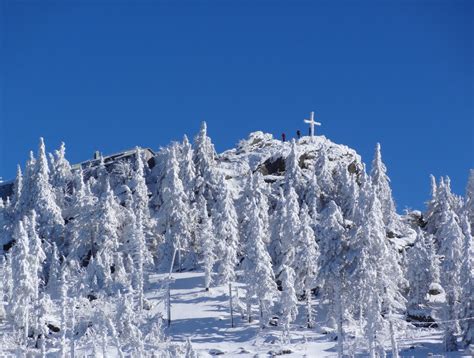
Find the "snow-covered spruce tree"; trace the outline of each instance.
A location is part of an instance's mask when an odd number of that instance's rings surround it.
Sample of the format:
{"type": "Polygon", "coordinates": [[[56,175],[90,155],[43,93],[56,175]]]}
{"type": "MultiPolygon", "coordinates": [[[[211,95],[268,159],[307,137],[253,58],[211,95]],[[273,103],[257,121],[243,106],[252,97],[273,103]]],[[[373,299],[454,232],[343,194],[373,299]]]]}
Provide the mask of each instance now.
{"type": "Polygon", "coordinates": [[[194,202],[196,171],[193,160],[193,149],[186,135],[184,135],[183,140],[181,144],[180,167],[180,177],[182,180],[185,192],[190,202],[194,202]]]}
{"type": "Polygon", "coordinates": [[[0,322],[4,322],[6,319],[6,313],[5,306],[6,302],[9,302],[10,298],[8,293],[6,293],[10,290],[11,284],[11,268],[6,258],[2,256],[0,259],[0,270],[1,274],[0,279],[0,322]]]}
{"type": "Polygon", "coordinates": [[[437,188],[434,180],[432,183],[432,198],[428,204],[428,210],[425,215],[426,219],[426,231],[429,233],[434,235],[438,250],[441,246],[442,237],[440,237],[438,232],[445,218],[445,214],[447,210],[452,210],[458,217],[462,212],[461,199],[452,193],[449,176],[440,179],[437,188]]]}
{"type": "MultiPolygon", "coordinates": [[[[132,209],[138,221],[142,222],[142,227],[146,242],[152,243],[155,236],[155,223],[150,214],[149,206],[148,189],[145,178],[145,161],[143,155],[143,151],[138,147],[135,148],[135,168],[132,172],[132,176],[128,183],[128,185],[132,193],[133,202],[132,203],[132,209]]],[[[144,250],[149,250],[146,246],[144,250]]]]}
{"type": "Polygon", "coordinates": [[[22,201],[23,185],[23,176],[22,172],[21,167],[20,165],[17,165],[17,169],[16,176],[13,187],[13,192],[11,204],[12,206],[14,211],[19,212],[20,210],[20,205],[22,201]]]}
{"type": "Polygon", "coordinates": [[[262,237],[266,245],[268,245],[270,240],[270,230],[269,225],[270,221],[269,210],[269,205],[268,198],[270,191],[268,184],[264,180],[262,175],[260,172],[256,172],[251,178],[252,180],[253,196],[259,209],[259,217],[261,222],[263,233],[262,237]]]}
{"type": "Polygon", "coordinates": [[[437,246],[433,235],[425,234],[425,238],[428,249],[429,255],[429,263],[430,261],[429,270],[431,278],[430,292],[442,292],[443,290],[441,286],[441,279],[440,268],[441,262],[440,257],[437,253],[437,246]]]}
{"type": "Polygon", "coordinates": [[[214,227],[214,232],[217,242],[217,250],[219,259],[217,263],[217,282],[228,284],[235,280],[235,266],[237,262],[237,248],[239,241],[238,219],[231,191],[224,177],[225,176],[221,176],[219,182],[215,205],[212,210],[214,227]]]}
{"type": "Polygon", "coordinates": [[[66,274],[66,270],[63,268],[60,275],[61,276],[60,283],[59,292],[60,314],[60,331],[61,335],[60,340],[60,357],[66,357],[67,346],[66,342],[67,334],[67,328],[68,330],[67,323],[68,319],[67,314],[67,307],[69,298],[68,295],[68,284],[66,274]]]}
{"type": "Polygon", "coordinates": [[[95,220],[98,198],[92,194],[89,184],[84,183],[83,172],[80,167],[74,174],[74,190],[67,209],[65,215],[69,223],[66,227],[66,251],[71,259],[81,261],[91,255],[93,237],[95,234],[95,227],[90,223],[95,220]]]}
{"type": "Polygon", "coordinates": [[[197,205],[200,209],[199,216],[199,221],[196,230],[196,241],[201,249],[202,263],[204,270],[204,282],[205,290],[208,291],[213,281],[213,269],[217,259],[216,252],[216,241],[213,230],[212,219],[208,214],[206,201],[203,195],[199,194],[197,198],[197,205]]]}
{"type": "Polygon", "coordinates": [[[345,310],[346,304],[350,300],[351,296],[350,287],[347,280],[348,274],[348,264],[347,260],[348,242],[344,225],[344,221],[341,210],[334,201],[330,201],[326,207],[321,213],[321,219],[319,225],[320,240],[319,245],[320,254],[318,258],[318,282],[321,287],[321,295],[332,303],[328,311],[328,320],[329,326],[337,327],[338,353],[341,357],[343,353],[344,337],[343,324],[346,318],[345,310]]]}
{"type": "MultiPolygon", "coordinates": [[[[11,300],[13,299],[12,294],[13,296],[13,277],[11,257],[11,251],[2,258],[2,274],[1,278],[2,286],[0,292],[2,295],[0,301],[5,304],[10,304],[11,300]]],[[[8,315],[5,311],[5,317],[8,315]]]]}
{"type": "Polygon", "coordinates": [[[328,157],[327,148],[321,147],[318,158],[315,164],[315,171],[317,175],[317,179],[321,192],[320,198],[325,202],[331,197],[333,197],[334,183],[330,167],[329,166],[329,161],[328,157]]]}
{"type": "Polygon", "coordinates": [[[386,167],[382,161],[381,150],[380,144],[377,142],[374,157],[372,164],[371,173],[372,184],[375,190],[381,204],[384,222],[388,233],[393,233],[397,231],[399,224],[399,219],[397,215],[393,198],[390,186],[390,180],[388,176],[386,167]]]}
{"type": "Polygon", "coordinates": [[[229,288],[229,305],[231,317],[231,323],[233,327],[233,301],[232,303],[233,293],[232,284],[235,280],[235,267],[237,263],[237,252],[239,241],[239,236],[238,219],[231,191],[223,175],[221,175],[218,187],[215,204],[213,207],[213,212],[214,234],[216,239],[217,253],[217,281],[222,284],[227,284],[229,288]]]}
{"type": "Polygon", "coordinates": [[[31,270],[31,275],[34,292],[32,299],[33,313],[32,321],[33,325],[33,329],[36,335],[38,334],[38,320],[40,316],[39,310],[40,308],[39,298],[40,294],[40,288],[44,286],[43,265],[46,259],[46,255],[43,250],[42,243],[37,234],[36,229],[36,215],[35,211],[32,211],[29,217],[24,217],[23,222],[29,238],[29,266],[31,270]]]}
{"type": "Polygon", "coordinates": [[[288,186],[288,190],[285,194],[286,198],[285,216],[279,219],[282,221],[281,244],[281,249],[280,268],[277,268],[277,272],[276,276],[278,279],[285,265],[288,266],[293,267],[295,258],[296,241],[301,229],[301,224],[299,216],[299,212],[300,210],[298,202],[298,197],[292,186],[288,186]]]}
{"type": "Polygon", "coordinates": [[[90,285],[90,290],[107,288],[111,282],[111,273],[110,269],[113,264],[114,253],[119,247],[120,226],[123,219],[123,207],[118,204],[107,180],[105,180],[104,190],[99,199],[95,208],[91,213],[93,215],[87,215],[89,222],[84,222],[79,239],[83,244],[88,246],[88,251],[87,255],[92,258],[88,265],[87,270],[91,281],[86,285],[90,285]]]}
{"type": "Polygon", "coordinates": [[[336,194],[335,201],[341,209],[343,214],[346,219],[353,220],[356,208],[359,190],[355,175],[351,175],[346,165],[339,163],[336,168],[335,178],[336,188],[336,194]]]}
{"type": "Polygon", "coordinates": [[[414,312],[416,315],[416,311],[424,306],[427,302],[426,297],[433,282],[433,275],[430,269],[432,264],[431,259],[432,260],[429,243],[425,238],[424,233],[418,227],[416,240],[413,247],[408,250],[407,255],[407,279],[409,284],[408,299],[408,313],[414,312]]]}
{"type": "MultiPolygon", "coordinates": [[[[426,203],[427,209],[424,215],[426,223],[425,228],[426,231],[431,234],[435,234],[438,228],[439,223],[442,210],[438,198],[438,187],[436,179],[433,175],[430,175],[431,192],[431,196],[430,200],[426,203]]],[[[444,182],[442,178],[441,179],[440,186],[442,190],[444,190],[443,185],[444,187],[444,182]]]]}
{"type": "Polygon", "coordinates": [[[142,356],[142,334],[139,329],[135,323],[135,314],[133,311],[133,306],[132,299],[131,295],[127,294],[119,297],[119,303],[117,308],[116,317],[116,325],[120,339],[122,344],[129,345],[133,352],[133,356],[142,356]]]}
{"type": "Polygon", "coordinates": [[[191,341],[188,336],[186,341],[184,349],[185,349],[184,356],[186,358],[198,358],[199,356],[195,351],[191,343],[191,341]]]}
{"type": "Polygon", "coordinates": [[[49,296],[44,292],[42,292],[39,297],[38,304],[38,308],[36,314],[37,316],[38,326],[35,330],[34,336],[38,338],[40,348],[42,357],[46,357],[46,343],[49,333],[48,323],[48,319],[54,310],[54,306],[49,296]]]}
{"type": "Polygon", "coordinates": [[[55,194],[49,180],[49,176],[50,172],[43,139],[40,138],[38,153],[38,157],[34,163],[34,165],[30,162],[26,172],[27,178],[25,177],[24,183],[29,185],[22,196],[20,213],[20,217],[28,214],[31,210],[35,210],[37,215],[38,229],[38,233],[41,238],[46,239],[50,242],[61,239],[64,227],[64,221],[61,214],[61,210],[57,204],[55,194]]]}
{"type": "Polygon", "coordinates": [[[258,206],[253,194],[253,179],[252,174],[249,174],[245,189],[242,211],[243,218],[242,223],[241,235],[244,246],[244,259],[242,263],[243,273],[247,291],[246,295],[247,313],[247,321],[252,322],[251,306],[256,295],[260,309],[261,326],[265,328],[269,313],[277,294],[277,289],[272,268],[271,259],[266,249],[264,242],[264,226],[260,214],[260,210],[267,210],[267,208],[258,206]]]}
{"type": "Polygon", "coordinates": [[[436,236],[437,236],[439,245],[439,254],[443,256],[441,275],[441,283],[445,291],[446,299],[444,314],[445,321],[449,321],[445,326],[445,346],[447,351],[452,351],[457,349],[456,339],[455,334],[458,329],[457,312],[457,305],[460,295],[460,282],[461,254],[463,237],[463,233],[458,221],[458,217],[452,209],[449,204],[441,203],[441,207],[444,209],[436,236]]]}
{"type": "Polygon", "coordinates": [[[60,148],[54,152],[54,162],[51,162],[51,169],[50,182],[52,186],[55,193],[55,197],[58,205],[62,209],[65,205],[65,201],[67,196],[69,196],[69,192],[70,186],[72,182],[73,175],[71,171],[71,166],[66,157],[66,148],[64,142],[62,142],[60,148]]]}
{"type": "Polygon", "coordinates": [[[314,231],[318,218],[318,214],[320,210],[321,206],[320,200],[321,190],[319,186],[317,176],[314,171],[307,184],[307,186],[303,194],[303,200],[307,205],[309,214],[312,222],[311,225],[314,231]]]}
{"type": "Polygon", "coordinates": [[[471,227],[471,232],[474,232],[474,169],[470,169],[470,171],[467,185],[466,190],[466,196],[465,203],[469,221],[470,221],[471,227]]]}
{"type": "Polygon", "coordinates": [[[467,211],[461,218],[461,224],[464,236],[463,240],[462,255],[462,261],[460,281],[461,287],[462,288],[460,300],[460,321],[462,340],[465,348],[474,343],[474,265],[472,235],[470,229],[470,224],[467,211]]]}
{"type": "Polygon", "coordinates": [[[311,219],[309,215],[307,206],[304,202],[299,213],[301,225],[301,227],[296,239],[295,258],[294,266],[295,274],[295,287],[296,293],[305,297],[306,301],[307,327],[311,329],[314,324],[312,314],[312,295],[311,290],[315,284],[315,278],[317,273],[318,247],[313,230],[311,227],[311,219]]]}
{"type": "Polygon", "coordinates": [[[44,283],[42,271],[43,271],[43,264],[46,259],[46,255],[43,249],[42,243],[37,233],[36,213],[33,209],[28,217],[24,217],[24,224],[28,234],[29,238],[30,265],[32,272],[33,283],[35,288],[34,300],[37,301],[39,297],[39,292],[40,286],[44,283]]]}
{"type": "Polygon", "coordinates": [[[361,225],[350,240],[351,251],[356,250],[351,254],[353,262],[350,264],[356,266],[351,273],[350,279],[360,292],[352,296],[361,304],[359,313],[364,320],[367,340],[371,357],[375,356],[376,349],[382,349],[383,335],[383,327],[389,325],[392,344],[392,355],[397,356],[397,348],[394,336],[392,312],[401,311],[405,309],[405,301],[399,289],[406,285],[397,261],[397,252],[390,244],[385,235],[385,226],[383,219],[382,208],[375,191],[370,184],[366,183],[363,188],[362,199],[359,203],[364,203],[361,225]]]}
{"type": "Polygon", "coordinates": [[[299,195],[301,195],[300,188],[302,177],[301,170],[299,166],[299,157],[297,145],[294,138],[291,143],[291,148],[290,152],[285,161],[285,192],[289,192],[288,191],[291,186],[299,195]]]}
{"type": "Polygon", "coordinates": [[[195,166],[195,172],[196,176],[195,181],[195,187],[194,189],[195,193],[201,193],[205,198],[207,202],[212,202],[214,197],[216,185],[215,168],[215,159],[217,155],[211,140],[207,133],[207,123],[202,121],[199,133],[195,136],[193,148],[193,159],[195,166]]]}
{"type": "Polygon", "coordinates": [[[53,243],[49,259],[50,263],[49,267],[47,284],[46,286],[46,290],[55,300],[59,294],[60,281],[61,267],[61,263],[57,245],[53,243]]]}
{"type": "Polygon", "coordinates": [[[21,220],[17,222],[13,236],[16,243],[12,250],[11,258],[13,287],[12,288],[12,297],[8,308],[9,314],[16,328],[23,330],[23,343],[26,344],[29,335],[31,316],[30,317],[31,305],[34,299],[35,289],[35,281],[32,275],[30,254],[29,247],[29,240],[27,232],[21,220]]]}
{"type": "Polygon", "coordinates": [[[21,186],[21,190],[18,196],[13,198],[12,204],[14,204],[16,218],[21,218],[24,213],[28,211],[28,208],[30,204],[30,200],[32,187],[32,181],[34,176],[35,166],[36,160],[32,151],[29,152],[29,157],[26,162],[24,172],[22,177],[18,179],[18,174],[21,173],[21,169],[19,172],[19,165],[17,171],[17,176],[16,180],[18,190],[21,186]]]}
{"type": "Polygon", "coordinates": [[[284,340],[289,344],[290,338],[290,324],[296,319],[297,311],[297,301],[295,287],[295,271],[289,266],[283,263],[283,268],[281,272],[282,291],[280,298],[280,304],[282,312],[280,319],[281,324],[283,331],[284,340]]]}
{"type": "MultiPolygon", "coordinates": [[[[132,280],[131,281],[133,289],[137,297],[138,306],[140,310],[144,308],[144,270],[146,265],[152,263],[151,256],[146,248],[145,236],[141,219],[141,215],[135,216],[134,212],[130,211],[127,216],[124,234],[127,240],[126,245],[128,251],[131,255],[133,261],[131,273],[132,280]]],[[[118,275],[123,275],[123,273],[117,271],[117,269],[124,271],[122,257],[118,255],[114,260],[118,265],[114,267],[118,275]]],[[[126,277],[121,279],[125,281],[126,277]]]]}
{"type": "Polygon", "coordinates": [[[274,270],[278,273],[282,263],[282,244],[283,222],[282,218],[286,216],[286,201],[284,193],[283,188],[279,187],[279,194],[276,199],[276,203],[275,208],[272,212],[270,219],[270,235],[269,252],[274,266],[274,270]]]}
{"type": "Polygon", "coordinates": [[[181,254],[180,250],[187,250],[191,234],[191,227],[188,220],[189,212],[188,199],[184,191],[183,185],[179,175],[179,165],[176,156],[176,145],[169,147],[167,157],[166,172],[162,184],[162,194],[163,202],[158,211],[157,217],[160,230],[164,235],[165,241],[160,247],[160,262],[162,267],[169,269],[174,252],[177,250],[178,254],[177,266],[181,269],[181,254]]]}
{"type": "Polygon", "coordinates": [[[125,358],[121,348],[121,344],[118,333],[113,322],[110,318],[107,318],[106,321],[109,333],[113,341],[117,351],[117,355],[121,358],[125,358]]]}

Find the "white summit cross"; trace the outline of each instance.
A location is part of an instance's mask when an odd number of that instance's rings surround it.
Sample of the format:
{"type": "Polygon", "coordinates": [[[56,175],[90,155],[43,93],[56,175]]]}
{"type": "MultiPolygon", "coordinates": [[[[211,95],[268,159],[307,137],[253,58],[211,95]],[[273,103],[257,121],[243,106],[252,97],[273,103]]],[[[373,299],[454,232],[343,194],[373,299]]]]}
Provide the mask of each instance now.
{"type": "Polygon", "coordinates": [[[305,119],[304,122],[310,124],[310,132],[311,140],[313,140],[314,136],[314,129],[315,125],[317,126],[321,126],[321,123],[319,122],[314,121],[314,111],[312,111],[310,117],[310,119],[305,119]]]}

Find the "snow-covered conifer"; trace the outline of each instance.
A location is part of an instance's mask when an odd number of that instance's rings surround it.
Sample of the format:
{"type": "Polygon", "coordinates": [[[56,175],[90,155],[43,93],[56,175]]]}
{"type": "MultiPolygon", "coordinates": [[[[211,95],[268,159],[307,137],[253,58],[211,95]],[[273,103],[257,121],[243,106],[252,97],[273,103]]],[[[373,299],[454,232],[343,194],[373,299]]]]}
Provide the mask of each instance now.
{"type": "Polygon", "coordinates": [[[34,298],[35,302],[39,296],[39,287],[42,282],[42,274],[43,264],[46,259],[46,255],[43,249],[42,243],[37,233],[37,224],[36,220],[37,216],[35,211],[33,210],[28,217],[24,218],[25,229],[26,229],[29,237],[30,265],[32,272],[32,277],[34,281],[35,291],[34,298]]]}
{"type": "Polygon", "coordinates": [[[387,231],[393,231],[397,229],[398,219],[394,203],[390,186],[390,180],[388,176],[386,167],[382,161],[380,144],[377,143],[371,170],[372,183],[382,207],[383,219],[387,229],[387,231]]]}
{"type": "Polygon", "coordinates": [[[243,210],[244,210],[245,224],[241,233],[244,241],[244,259],[242,264],[247,291],[246,297],[247,309],[247,320],[252,321],[251,310],[251,306],[254,296],[256,296],[260,307],[261,317],[261,323],[263,327],[268,317],[268,314],[277,294],[277,290],[271,263],[271,259],[267,251],[263,240],[264,230],[264,226],[259,211],[268,209],[259,207],[252,195],[253,186],[252,185],[253,179],[250,174],[246,187],[246,199],[243,210]]]}
{"type": "Polygon", "coordinates": [[[352,220],[354,216],[356,208],[358,196],[358,187],[355,175],[351,175],[346,165],[340,163],[337,167],[335,180],[336,186],[336,195],[335,200],[339,207],[340,207],[345,218],[352,220]]]}
{"type": "Polygon", "coordinates": [[[199,222],[196,229],[196,240],[201,248],[201,253],[203,261],[204,275],[204,285],[207,292],[213,282],[213,270],[217,257],[215,252],[216,246],[216,241],[213,230],[211,217],[208,214],[206,202],[203,196],[199,194],[198,199],[198,206],[200,209],[199,222]]]}
{"type": "Polygon", "coordinates": [[[427,243],[423,232],[418,227],[416,240],[414,246],[408,250],[407,257],[407,277],[409,285],[408,300],[408,309],[418,309],[426,303],[426,297],[430,288],[430,286],[433,282],[433,278],[430,269],[431,261],[430,248],[427,243]]]}
{"type": "Polygon", "coordinates": [[[30,168],[27,172],[29,176],[28,180],[24,179],[29,185],[29,189],[22,197],[23,205],[22,210],[22,215],[26,215],[31,210],[35,210],[37,215],[38,229],[38,234],[49,241],[57,240],[61,237],[64,226],[64,221],[61,214],[61,210],[56,202],[56,197],[52,187],[49,181],[49,166],[46,155],[44,142],[41,137],[38,152],[38,156],[33,169],[30,168]]]}
{"type": "Polygon", "coordinates": [[[66,276],[66,271],[67,270],[63,269],[60,274],[60,285],[59,289],[60,307],[60,330],[61,334],[60,341],[60,357],[66,357],[67,345],[66,346],[67,324],[67,316],[68,294],[68,284],[66,276]]]}
{"type": "MultiPolygon", "coordinates": [[[[322,291],[322,296],[328,299],[333,303],[329,310],[328,322],[336,324],[339,332],[343,332],[342,324],[344,320],[344,308],[346,300],[351,294],[345,291],[349,289],[347,285],[347,258],[348,244],[344,225],[344,221],[341,210],[334,201],[330,201],[326,207],[321,213],[321,219],[319,225],[319,246],[320,254],[318,258],[318,281],[322,291]]],[[[343,344],[343,338],[341,333],[338,337],[338,343],[343,344]]]]}
{"type": "Polygon", "coordinates": [[[49,266],[48,278],[47,283],[46,290],[53,298],[57,298],[59,294],[60,284],[61,267],[61,263],[57,247],[55,243],[53,243],[49,260],[50,261],[49,266]]]}
{"type": "Polygon", "coordinates": [[[193,160],[193,149],[186,135],[184,135],[183,140],[181,144],[181,150],[180,173],[180,177],[183,183],[184,189],[186,194],[188,198],[191,202],[194,200],[195,188],[196,171],[193,160]]]}
{"type": "Polygon", "coordinates": [[[286,201],[285,216],[281,218],[282,222],[281,245],[281,265],[280,269],[277,269],[277,279],[285,266],[293,267],[295,256],[296,241],[301,228],[301,224],[299,216],[299,212],[300,210],[298,202],[298,197],[294,189],[290,186],[288,191],[286,194],[286,201]]]}
{"type": "Polygon", "coordinates": [[[297,311],[297,303],[296,292],[294,287],[295,283],[295,271],[289,266],[283,263],[283,268],[281,274],[282,288],[282,292],[280,298],[280,304],[282,312],[280,320],[286,339],[289,341],[290,329],[290,324],[296,319],[297,311]]]}
{"type": "Polygon", "coordinates": [[[331,171],[329,165],[329,161],[327,152],[325,147],[321,147],[318,158],[315,164],[315,170],[317,177],[318,182],[324,201],[326,201],[328,197],[332,197],[334,186],[334,182],[331,171]]]}
{"type": "Polygon", "coordinates": [[[212,201],[216,184],[215,179],[215,159],[217,155],[211,140],[207,133],[207,123],[202,121],[200,130],[194,139],[193,152],[193,159],[195,166],[196,181],[195,182],[195,193],[200,192],[206,199],[206,201],[212,201]]]}
{"type": "Polygon", "coordinates": [[[218,187],[215,204],[212,211],[214,227],[214,232],[217,242],[216,248],[218,253],[217,272],[217,282],[228,284],[235,280],[235,266],[237,263],[237,248],[239,243],[238,220],[236,211],[232,195],[224,176],[221,176],[218,187]]]}
{"type": "MultiPolygon", "coordinates": [[[[362,315],[365,321],[365,332],[369,344],[371,357],[375,354],[375,348],[381,344],[385,325],[392,326],[392,312],[401,311],[405,308],[405,301],[401,293],[401,288],[406,284],[397,261],[397,253],[390,245],[385,235],[385,225],[383,219],[382,208],[375,190],[369,185],[365,185],[367,192],[363,194],[365,211],[363,216],[365,224],[357,230],[351,240],[351,251],[355,250],[351,255],[355,255],[351,264],[355,266],[350,278],[355,287],[358,287],[359,293],[352,296],[355,302],[359,302],[362,315]],[[387,317],[382,316],[382,312],[388,312],[387,317]]],[[[397,352],[396,340],[392,339],[392,350],[397,352]]]]}
{"type": "Polygon", "coordinates": [[[276,200],[276,204],[274,209],[270,218],[270,237],[269,252],[271,256],[275,271],[279,272],[281,264],[282,256],[282,241],[283,227],[284,223],[282,219],[286,216],[286,201],[283,189],[279,187],[279,194],[276,200]]]}
{"type": "MultiPolygon", "coordinates": [[[[184,191],[183,185],[179,176],[179,167],[176,156],[176,146],[172,146],[169,150],[167,158],[166,172],[162,184],[162,189],[163,205],[159,208],[158,217],[158,221],[164,236],[165,240],[160,249],[160,260],[163,267],[169,267],[175,250],[187,249],[191,234],[191,227],[188,218],[189,209],[187,196],[184,191]]],[[[180,256],[178,256],[178,268],[181,264],[180,256]]]]}
{"type": "Polygon", "coordinates": [[[470,171],[467,185],[466,190],[466,200],[465,198],[466,208],[467,212],[469,221],[471,225],[471,232],[474,232],[474,169],[470,169],[470,171]]]}
{"type": "Polygon", "coordinates": [[[316,223],[318,219],[318,214],[320,210],[321,205],[320,200],[321,190],[319,186],[317,176],[314,171],[311,177],[308,182],[306,190],[304,191],[303,198],[308,207],[308,211],[310,216],[312,220],[312,224],[311,225],[314,230],[316,223]]]}
{"type": "Polygon", "coordinates": [[[29,240],[27,232],[22,221],[18,221],[13,236],[16,242],[12,254],[12,278],[13,282],[12,293],[12,298],[9,307],[9,312],[17,328],[23,330],[23,339],[26,344],[29,335],[30,311],[35,292],[35,288],[30,263],[29,240]]]}
{"type": "Polygon", "coordinates": [[[463,344],[467,347],[474,343],[474,264],[472,236],[470,229],[470,224],[467,211],[462,217],[461,226],[464,234],[462,252],[462,262],[460,280],[461,288],[462,288],[460,300],[460,324],[463,344]]]}
{"type": "Polygon", "coordinates": [[[107,326],[111,337],[113,341],[117,351],[117,353],[120,358],[124,358],[124,355],[121,348],[121,343],[117,331],[113,322],[110,318],[106,318],[107,323],[107,326]]]}
{"type": "Polygon", "coordinates": [[[441,282],[446,294],[446,301],[444,313],[445,321],[449,321],[445,326],[445,340],[446,350],[452,351],[457,349],[455,334],[457,330],[457,302],[460,296],[460,282],[461,254],[463,237],[463,233],[458,223],[458,217],[448,204],[446,205],[442,214],[442,221],[436,234],[440,246],[439,253],[444,256],[442,263],[442,269],[441,282]]]}
{"type": "Polygon", "coordinates": [[[141,351],[142,335],[135,323],[135,315],[132,308],[133,307],[131,295],[127,294],[119,298],[119,304],[117,308],[116,319],[116,325],[120,338],[123,343],[128,344],[135,350],[135,355],[140,356],[137,353],[141,351]]]}
{"type": "Polygon", "coordinates": [[[71,166],[66,157],[66,149],[63,141],[59,149],[55,151],[54,159],[54,163],[52,163],[52,168],[50,178],[50,182],[53,188],[57,202],[60,207],[64,207],[65,203],[65,199],[69,194],[69,189],[72,182],[73,175],[71,171],[71,166]]]}
{"type": "Polygon", "coordinates": [[[318,249],[313,229],[311,227],[311,217],[310,219],[307,205],[304,203],[301,208],[299,213],[300,225],[300,229],[297,234],[295,245],[295,259],[294,263],[295,277],[295,288],[297,293],[300,294],[310,295],[310,290],[316,276],[317,271],[318,249]]]}
{"type": "Polygon", "coordinates": [[[299,166],[299,157],[297,145],[295,140],[293,139],[291,143],[291,148],[290,152],[285,161],[285,191],[287,192],[290,187],[299,192],[302,177],[301,170],[299,166]]]}
{"type": "Polygon", "coordinates": [[[151,263],[151,258],[146,247],[145,238],[143,231],[143,226],[140,215],[135,218],[135,216],[132,212],[128,219],[126,232],[130,245],[134,268],[133,271],[133,288],[137,295],[139,308],[143,310],[144,302],[144,273],[145,265],[151,263]]]}
{"type": "Polygon", "coordinates": [[[46,293],[42,292],[39,298],[38,305],[38,309],[36,315],[37,315],[38,325],[35,329],[35,334],[38,338],[42,357],[46,357],[46,340],[49,333],[49,329],[47,325],[47,320],[53,309],[53,304],[49,297],[46,293]]]}
{"type": "Polygon", "coordinates": [[[20,165],[18,165],[17,168],[16,176],[13,188],[12,204],[17,212],[21,209],[19,207],[22,201],[23,183],[23,176],[20,165]]]}
{"type": "MultiPolygon", "coordinates": [[[[145,178],[145,162],[143,156],[143,152],[140,148],[136,147],[136,151],[135,158],[136,156],[135,170],[132,171],[132,176],[129,182],[129,186],[132,192],[133,200],[132,208],[137,219],[142,223],[143,231],[146,236],[146,238],[151,240],[154,235],[154,223],[151,218],[150,213],[149,206],[148,189],[145,178]]],[[[144,250],[148,250],[146,246],[144,250]]]]}
{"type": "Polygon", "coordinates": [[[261,173],[257,172],[251,176],[252,184],[253,196],[255,200],[258,210],[263,232],[262,233],[262,237],[265,244],[268,244],[270,239],[270,230],[269,225],[270,221],[269,212],[269,201],[268,203],[269,187],[265,182],[261,173]]]}

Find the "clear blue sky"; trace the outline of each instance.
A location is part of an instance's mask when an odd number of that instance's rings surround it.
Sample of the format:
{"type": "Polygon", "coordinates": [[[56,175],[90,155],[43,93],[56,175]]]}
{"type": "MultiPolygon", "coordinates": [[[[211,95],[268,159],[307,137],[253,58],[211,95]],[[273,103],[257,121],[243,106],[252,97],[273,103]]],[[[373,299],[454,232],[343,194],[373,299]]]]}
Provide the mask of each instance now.
{"type": "Polygon", "coordinates": [[[474,167],[474,78],[473,63],[474,17],[473,2],[452,0],[438,1],[155,1],[24,1],[2,0],[0,4],[1,75],[0,142],[0,177],[13,178],[17,162],[24,163],[30,149],[36,150],[38,137],[43,136],[50,151],[66,141],[70,162],[88,159],[96,149],[109,153],[138,145],[158,148],[197,131],[201,120],[207,120],[211,137],[219,151],[229,148],[251,131],[260,130],[279,136],[282,131],[291,136],[298,128],[306,131],[303,120],[313,108],[324,125],[320,130],[333,141],[354,147],[369,164],[376,142],[380,140],[399,210],[406,207],[421,208],[429,193],[429,174],[450,175],[456,192],[463,193],[469,169],[474,167]]]}

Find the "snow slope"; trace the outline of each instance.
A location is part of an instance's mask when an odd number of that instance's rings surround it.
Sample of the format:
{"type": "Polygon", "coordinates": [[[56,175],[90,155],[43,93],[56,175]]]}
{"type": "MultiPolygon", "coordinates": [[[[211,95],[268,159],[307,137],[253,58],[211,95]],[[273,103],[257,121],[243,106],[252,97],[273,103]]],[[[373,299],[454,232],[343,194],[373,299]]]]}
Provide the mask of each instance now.
{"type": "MultiPolygon", "coordinates": [[[[281,340],[282,334],[281,328],[275,327],[260,329],[257,320],[249,324],[242,319],[239,313],[235,313],[235,327],[231,328],[227,287],[222,286],[212,287],[209,293],[204,290],[204,280],[202,272],[173,273],[174,281],[171,286],[172,326],[166,330],[172,341],[183,342],[189,337],[195,350],[203,357],[219,354],[226,357],[267,357],[281,354],[286,357],[333,357],[337,356],[335,345],[331,333],[327,333],[323,327],[324,323],[319,318],[323,314],[317,315],[316,327],[312,329],[304,328],[304,317],[300,316],[292,326],[291,341],[288,345],[281,340]]],[[[471,357],[472,355],[463,352],[443,353],[442,332],[438,329],[426,329],[421,331],[409,330],[407,334],[402,337],[397,337],[401,350],[400,357],[471,357]]],[[[154,308],[162,312],[166,319],[166,311],[163,302],[165,280],[169,274],[155,274],[150,276],[150,285],[151,289],[146,296],[150,302],[161,302],[154,308]]],[[[358,352],[357,357],[363,357],[368,355],[361,352],[363,347],[354,345],[358,352]]],[[[241,298],[244,292],[243,285],[237,285],[241,298]]],[[[386,342],[387,353],[389,357],[389,342],[386,342]]],[[[324,307],[317,309],[318,313],[322,313],[324,307]]],[[[320,302],[316,301],[314,306],[318,307],[320,302]]]]}

